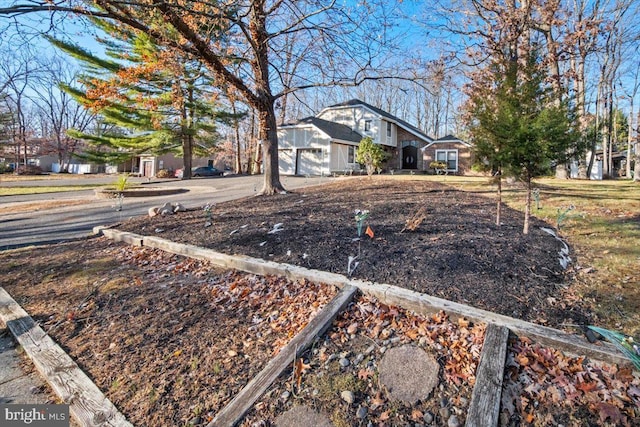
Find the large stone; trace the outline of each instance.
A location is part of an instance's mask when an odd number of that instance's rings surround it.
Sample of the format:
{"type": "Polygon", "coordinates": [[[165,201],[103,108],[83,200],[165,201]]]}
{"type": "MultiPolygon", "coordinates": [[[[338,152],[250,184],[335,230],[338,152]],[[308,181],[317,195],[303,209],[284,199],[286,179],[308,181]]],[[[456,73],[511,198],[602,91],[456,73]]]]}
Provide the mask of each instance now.
{"type": "Polygon", "coordinates": [[[296,406],[276,418],[275,423],[277,427],[298,427],[303,426],[326,427],[334,427],[329,418],[325,415],[317,412],[306,406],[296,406]]]}
{"type": "Polygon", "coordinates": [[[413,404],[420,400],[427,399],[438,383],[439,366],[435,358],[419,348],[411,345],[407,345],[390,349],[384,354],[379,366],[379,381],[385,387],[391,398],[407,404],[413,404]]]}

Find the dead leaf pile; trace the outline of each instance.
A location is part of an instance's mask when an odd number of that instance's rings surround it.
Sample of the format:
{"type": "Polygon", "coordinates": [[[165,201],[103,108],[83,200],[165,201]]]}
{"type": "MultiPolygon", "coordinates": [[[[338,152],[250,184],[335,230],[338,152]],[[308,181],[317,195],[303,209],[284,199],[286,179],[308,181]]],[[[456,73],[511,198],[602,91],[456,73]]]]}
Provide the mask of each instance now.
{"type": "Polygon", "coordinates": [[[189,259],[155,250],[118,244],[102,239],[93,239],[80,245],[76,242],[39,249],[38,261],[32,260],[32,252],[26,250],[10,253],[11,262],[21,268],[9,269],[0,279],[0,283],[63,347],[134,425],[148,426],[204,425],[250,381],[282,346],[310,320],[335,293],[333,287],[220,270],[203,261],[189,259]]]}
{"type": "Polygon", "coordinates": [[[524,336],[510,342],[502,398],[502,425],[518,425],[522,421],[535,425],[592,425],[629,426],[636,425],[640,419],[640,376],[628,367],[619,368],[614,366],[589,362],[583,357],[569,357],[554,349],[535,344],[524,336]]]}
{"type": "Polygon", "coordinates": [[[328,415],[335,426],[386,426],[424,424],[430,417],[439,425],[446,425],[449,417],[454,414],[460,422],[464,420],[475,378],[475,373],[484,337],[485,326],[472,324],[464,319],[454,322],[443,312],[424,317],[401,308],[384,304],[372,297],[358,296],[350,306],[338,316],[329,330],[302,358],[297,360],[290,373],[276,382],[241,424],[246,427],[254,425],[270,425],[276,417],[296,405],[308,405],[328,415]],[[378,380],[378,365],[387,349],[406,344],[415,345],[436,356],[442,368],[439,373],[440,383],[429,398],[414,405],[407,405],[391,400],[378,380]],[[349,404],[343,397],[346,391],[353,393],[354,401],[349,404]]]}

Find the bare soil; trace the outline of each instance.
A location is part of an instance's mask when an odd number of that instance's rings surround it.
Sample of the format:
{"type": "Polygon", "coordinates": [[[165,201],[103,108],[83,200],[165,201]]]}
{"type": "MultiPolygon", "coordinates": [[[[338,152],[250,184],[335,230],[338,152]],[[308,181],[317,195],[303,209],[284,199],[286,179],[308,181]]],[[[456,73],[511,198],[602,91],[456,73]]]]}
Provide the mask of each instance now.
{"type": "Polygon", "coordinates": [[[502,314],[554,327],[590,324],[590,312],[575,299],[566,298],[567,276],[557,257],[563,244],[539,228],[551,226],[533,217],[529,235],[522,235],[523,214],[503,206],[501,226],[495,224],[496,205],[492,197],[456,190],[438,183],[421,181],[394,181],[381,178],[370,180],[366,178],[342,179],[332,184],[269,197],[259,196],[212,206],[209,213],[204,210],[195,210],[174,215],[138,218],[119,225],[120,229],[146,235],[156,235],[170,240],[214,249],[229,254],[239,254],[348,275],[350,257],[358,257],[351,263],[352,277],[402,287],[502,314]],[[358,239],[355,210],[369,210],[369,215],[358,239]],[[409,221],[425,214],[414,231],[404,229],[409,221]],[[367,226],[373,231],[373,238],[364,234],[367,226]]]}

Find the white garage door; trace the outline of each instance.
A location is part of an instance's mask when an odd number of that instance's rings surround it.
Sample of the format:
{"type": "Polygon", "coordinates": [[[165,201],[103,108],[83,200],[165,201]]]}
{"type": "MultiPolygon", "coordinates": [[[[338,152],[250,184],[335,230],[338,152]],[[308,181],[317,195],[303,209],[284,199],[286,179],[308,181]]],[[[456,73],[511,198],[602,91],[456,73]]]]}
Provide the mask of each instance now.
{"type": "Polygon", "coordinates": [[[305,149],[303,150],[298,150],[297,174],[302,175],[321,175],[322,167],[322,149],[305,149]]]}
{"type": "Polygon", "coordinates": [[[280,149],[278,153],[279,163],[279,173],[285,175],[295,175],[294,160],[294,149],[280,149]]]}

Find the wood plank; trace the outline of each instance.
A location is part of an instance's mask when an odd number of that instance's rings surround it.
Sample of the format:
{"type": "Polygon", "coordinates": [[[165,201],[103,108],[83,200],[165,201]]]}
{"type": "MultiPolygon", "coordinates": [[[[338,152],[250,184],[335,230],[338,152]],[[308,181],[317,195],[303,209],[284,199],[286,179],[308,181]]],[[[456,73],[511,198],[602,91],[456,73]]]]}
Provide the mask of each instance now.
{"type": "MultiPolygon", "coordinates": [[[[630,366],[629,360],[612,345],[606,342],[591,344],[583,337],[473,307],[390,285],[374,283],[351,279],[339,274],[325,272],[243,256],[226,255],[212,250],[173,242],[156,237],[143,236],[143,245],[161,249],[174,253],[208,260],[219,266],[259,274],[268,274],[281,275],[295,280],[303,278],[319,283],[331,284],[340,287],[349,285],[358,287],[363,293],[376,297],[386,304],[397,305],[420,314],[430,314],[444,310],[453,318],[464,317],[475,322],[494,323],[508,328],[517,335],[527,336],[542,344],[556,348],[571,356],[585,356],[598,361],[630,366]]],[[[112,230],[115,234],[118,230],[112,230]]]]}
{"type": "Polygon", "coordinates": [[[502,383],[503,381],[509,331],[506,327],[490,323],[486,329],[482,352],[476,375],[476,383],[473,389],[471,400],[466,419],[465,427],[492,427],[498,425],[502,383]]]}
{"type": "Polygon", "coordinates": [[[132,426],[125,418],[69,356],[34,321],[15,301],[4,289],[0,286],[0,321],[4,324],[24,350],[27,355],[33,362],[39,372],[62,401],[70,405],[70,412],[76,422],[82,426],[132,426]]]}
{"type": "Polygon", "coordinates": [[[206,427],[224,427],[233,426],[240,422],[246,413],[279,376],[292,364],[294,360],[312,344],[316,338],[321,335],[328,329],[335,318],[349,303],[357,291],[357,287],[345,286],[309,323],[302,331],[298,334],[267,364],[265,368],[252,379],[216,416],[206,427]]]}

